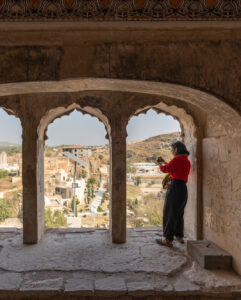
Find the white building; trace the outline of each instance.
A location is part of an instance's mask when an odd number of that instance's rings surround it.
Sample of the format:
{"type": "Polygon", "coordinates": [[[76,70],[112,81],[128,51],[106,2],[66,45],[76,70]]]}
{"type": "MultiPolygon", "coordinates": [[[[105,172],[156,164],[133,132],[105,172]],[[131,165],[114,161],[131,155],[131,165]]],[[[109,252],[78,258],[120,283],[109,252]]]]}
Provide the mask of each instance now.
{"type": "MultiPolygon", "coordinates": [[[[56,186],[55,191],[57,195],[61,195],[63,201],[68,201],[66,200],[72,201],[72,199],[74,194],[73,183],[73,179],[69,180],[71,181],[66,181],[65,183],[59,184],[60,185],[56,186]]],[[[76,186],[77,186],[75,190],[76,194],[77,197],[80,202],[80,204],[84,204],[85,195],[84,193],[86,184],[84,179],[82,178],[78,180],[76,180],[76,186]]]]}
{"type": "Polygon", "coordinates": [[[62,150],[62,152],[69,152],[74,155],[78,157],[81,156],[90,157],[92,154],[92,149],[90,148],[78,146],[67,146],[69,147],[64,147],[62,150]]]}
{"type": "Polygon", "coordinates": [[[103,177],[104,176],[108,176],[108,167],[105,165],[101,165],[99,169],[99,170],[103,177]]]}
{"type": "Polygon", "coordinates": [[[55,196],[50,198],[46,196],[44,196],[45,203],[45,207],[48,208],[49,208],[53,211],[58,210],[62,210],[63,208],[63,203],[60,201],[62,200],[60,196],[56,195],[55,196]]]}
{"type": "Polygon", "coordinates": [[[17,173],[19,172],[19,166],[18,164],[8,165],[7,160],[7,153],[5,152],[1,152],[0,155],[0,169],[7,170],[5,171],[17,173]]]}
{"type": "Polygon", "coordinates": [[[131,163],[131,167],[134,173],[139,174],[148,175],[152,175],[159,174],[159,166],[154,163],[131,163]]]}
{"type": "MultiPolygon", "coordinates": [[[[84,200],[84,195],[85,197],[84,193],[86,184],[84,179],[82,178],[78,180],[76,180],[76,182],[78,187],[76,189],[76,197],[77,195],[79,202],[80,200],[80,204],[84,204],[85,203],[84,200]]],[[[67,183],[72,186],[73,182],[73,180],[71,180],[71,181],[67,183]]]]}
{"type": "Polygon", "coordinates": [[[3,168],[8,166],[7,161],[7,153],[5,152],[1,152],[0,155],[0,168],[3,168]]]}
{"type": "Polygon", "coordinates": [[[67,176],[68,178],[66,171],[64,169],[60,169],[55,175],[56,180],[61,183],[64,182],[68,181],[67,180],[67,176]]]}

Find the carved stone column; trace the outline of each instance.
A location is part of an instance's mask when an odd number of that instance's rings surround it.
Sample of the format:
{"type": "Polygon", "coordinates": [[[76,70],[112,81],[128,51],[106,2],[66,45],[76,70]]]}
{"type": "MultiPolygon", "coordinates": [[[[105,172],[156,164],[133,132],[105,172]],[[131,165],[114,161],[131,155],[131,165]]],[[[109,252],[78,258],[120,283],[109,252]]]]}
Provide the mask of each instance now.
{"type": "Polygon", "coordinates": [[[34,123],[30,119],[23,122],[23,133],[22,152],[23,166],[22,170],[23,186],[23,242],[27,244],[31,244],[36,243],[42,238],[44,231],[44,142],[39,140],[38,141],[37,128],[34,123]]]}
{"type": "Polygon", "coordinates": [[[110,147],[110,155],[111,159],[110,176],[111,199],[110,208],[110,229],[112,237],[112,242],[117,243],[122,243],[126,242],[126,133],[125,124],[123,124],[116,119],[115,126],[112,126],[111,130],[110,147]]]}

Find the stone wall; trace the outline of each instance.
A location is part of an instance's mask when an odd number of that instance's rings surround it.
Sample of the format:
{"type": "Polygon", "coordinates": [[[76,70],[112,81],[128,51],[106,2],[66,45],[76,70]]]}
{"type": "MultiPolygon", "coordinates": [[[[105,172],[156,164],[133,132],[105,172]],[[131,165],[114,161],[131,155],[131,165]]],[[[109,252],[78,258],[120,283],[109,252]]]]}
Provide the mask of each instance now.
{"type": "Polygon", "coordinates": [[[233,267],[241,274],[241,199],[241,134],[235,137],[230,136],[224,137],[219,137],[205,138],[203,141],[203,189],[204,211],[204,237],[213,241],[233,255],[233,267]]]}
{"type": "Polygon", "coordinates": [[[69,23],[20,23],[14,24],[2,23],[0,29],[0,83],[9,82],[55,80],[84,77],[97,77],[131,79],[156,81],[180,84],[209,92],[223,99],[240,111],[240,82],[241,78],[240,71],[241,59],[240,55],[241,39],[241,27],[240,22],[180,22],[173,23],[141,23],[69,23]]]}
{"type": "Polygon", "coordinates": [[[111,207],[112,220],[111,224],[112,240],[116,242],[124,242],[126,238],[125,223],[125,150],[126,126],[131,116],[144,109],[153,107],[178,119],[182,125],[185,141],[191,152],[192,169],[189,184],[189,201],[186,211],[186,229],[190,236],[196,238],[209,238],[229,251],[234,256],[234,266],[241,274],[240,265],[240,151],[241,105],[240,101],[241,63],[240,49],[241,45],[241,24],[236,22],[168,23],[134,23],[128,24],[96,23],[53,23],[49,24],[27,23],[10,24],[6,22],[0,26],[0,106],[21,119],[23,130],[23,163],[24,233],[25,243],[37,243],[43,235],[43,148],[47,127],[54,119],[77,109],[95,116],[104,123],[112,146],[111,185],[112,202],[111,207]]]}

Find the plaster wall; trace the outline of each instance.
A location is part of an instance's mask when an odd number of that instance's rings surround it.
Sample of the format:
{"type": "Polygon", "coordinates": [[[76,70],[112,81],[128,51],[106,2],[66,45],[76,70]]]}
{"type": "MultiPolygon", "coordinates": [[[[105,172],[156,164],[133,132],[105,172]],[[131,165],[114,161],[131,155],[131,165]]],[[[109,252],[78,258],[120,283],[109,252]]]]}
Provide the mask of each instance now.
{"type": "Polygon", "coordinates": [[[214,137],[205,138],[203,141],[203,186],[204,220],[204,237],[213,241],[233,255],[233,266],[236,271],[241,273],[241,188],[241,134],[233,137],[232,136],[214,137]]]}
{"type": "Polygon", "coordinates": [[[161,23],[149,22],[115,23],[111,22],[95,23],[63,23],[59,22],[45,23],[2,23],[0,27],[0,83],[53,80],[58,80],[70,78],[89,77],[132,79],[176,83],[213,93],[240,111],[240,84],[241,76],[240,72],[241,58],[240,54],[241,42],[241,22],[181,22],[165,22],[161,23]],[[224,76],[228,72],[228,76],[224,76]]]}

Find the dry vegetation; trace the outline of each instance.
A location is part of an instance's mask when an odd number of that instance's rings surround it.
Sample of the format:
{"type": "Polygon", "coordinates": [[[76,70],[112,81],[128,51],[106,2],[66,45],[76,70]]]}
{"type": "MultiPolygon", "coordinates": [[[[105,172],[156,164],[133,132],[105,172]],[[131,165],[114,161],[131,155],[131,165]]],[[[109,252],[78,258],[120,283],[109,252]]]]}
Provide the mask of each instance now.
{"type": "Polygon", "coordinates": [[[157,156],[163,156],[163,158],[167,161],[171,159],[171,152],[170,152],[172,143],[177,140],[181,140],[181,137],[179,132],[174,132],[176,133],[158,135],[145,140],[131,143],[127,144],[127,161],[130,162],[155,162],[157,156]]]}

